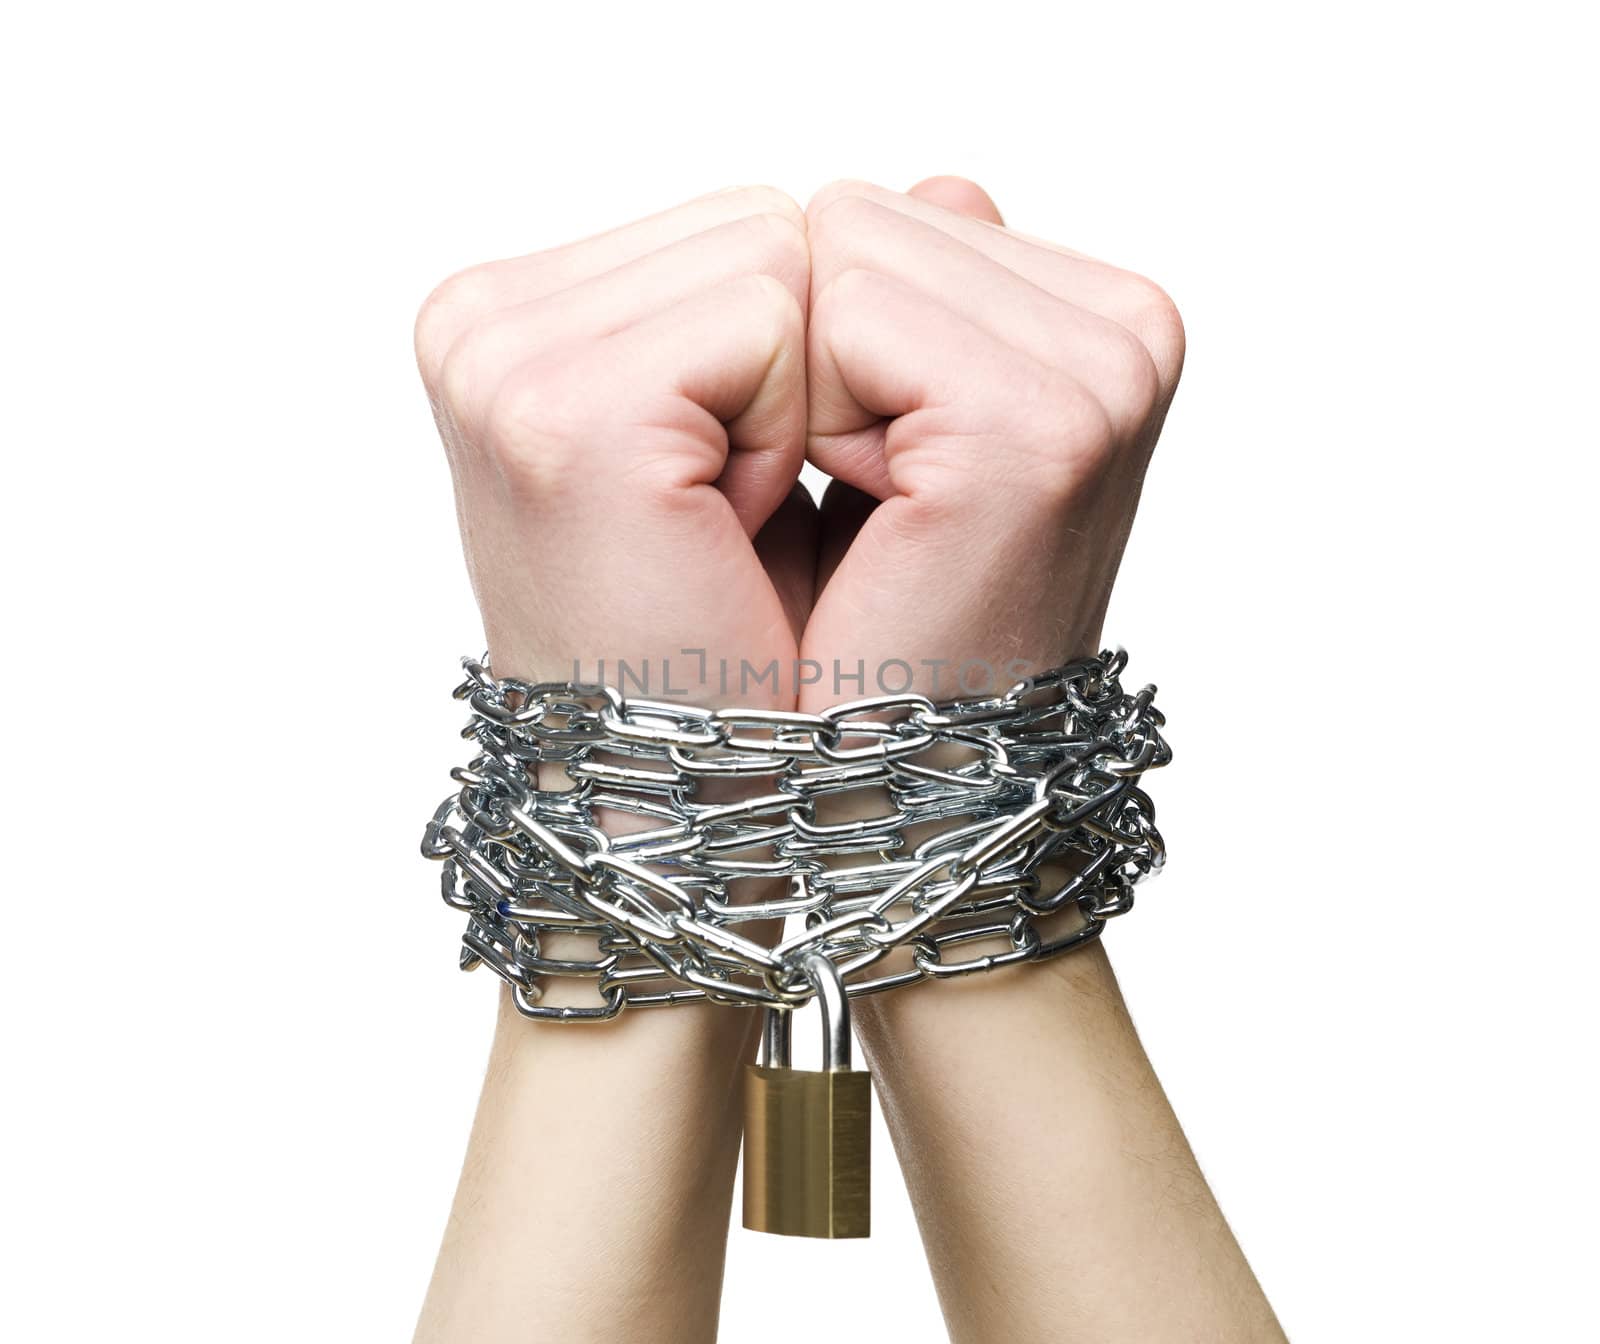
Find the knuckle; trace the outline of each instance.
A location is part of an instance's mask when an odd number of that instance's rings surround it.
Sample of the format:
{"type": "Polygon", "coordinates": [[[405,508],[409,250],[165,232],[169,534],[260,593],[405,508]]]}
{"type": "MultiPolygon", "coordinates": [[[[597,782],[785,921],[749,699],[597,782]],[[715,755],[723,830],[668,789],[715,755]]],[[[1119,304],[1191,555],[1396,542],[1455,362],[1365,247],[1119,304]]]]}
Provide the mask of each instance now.
{"type": "Polygon", "coordinates": [[[527,366],[505,378],[488,402],[478,439],[482,449],[506,481],[520,492],[547,494],[573,479],[583,434],[584,402],[576,393],[573,383],[559,367],[527,366]]]}
{"type": "Polygon", "coordinates": [[[1132,317],[1132,329],[1148,350],[1167,389],[1175,386],[1183,364],[1186,345],[1186,336],[1182,317],[1174,301],[1159,285],[1143,277],[1133,277],[1129,307],[1132,317]]]}
{"type": "Polygon", "coordinates": [[[887,208],[864,195],[842,194],[815,210],[810,216],[809,231],[810,244],[820,267],[830,260],[836,266],[848,263],[851,243],[882,229],[887,208]]]}
{"type": "Polygon", "coordinates": [[[453,274],[435,287],[420,306],[414,323],[413,338],[419,367],[428,380],[438,373],[452,344],[473,316],[491,303],[497,284],[491,265],[478,265],[453,274]]]}
{"type": "Polygon", "coordinates": [[[1101,477],[1115,458],[1119,434],[1111,415],[1098,399],[1074,379],[1062,377],[1048,380],[1040,391],[1039,407],[1050,430],[1041,440],[1052,484],[1061,490],[1072,491],[1101,477]]]}
{"type": "Polygon", "coordinates": [[[750,240],[753,251],[753,266],[759,271],[783,278],[803,280],[809,271],[810,255],[805,233],[786,215],[765,212],[740,219],[739,226],[750,240]]]}
{"type": "Polygon", "coordinates": [[[871,184],[859,179],[840,179],[826,185],[813,195],[806,209],[807,220],[814,224],[825,211],[838,202],[851,199],[863,200],[874,190],[871,184]]]}
{"type": "Polygon", "coordinates": [[[480,398],[482,389],[491,384],[500,362],[495,354],[502,344],[501,325],[492,315],[457,329],[443,354],[435,357],[430,385],[435,388],[440,399],[461,419],[480,398]]]}
{"type": "Polygon", "coordinates": [[[1162,389],[1161,379],[1154,356],[1143,340],[1125,328],[1116,328],[1110,360],[1112,385],[1108,392],[1108,400],[1120,430],[1127,436],[1135,435],[1158,404],[1162,389]]]}
{"type": "Polygon", "coordinates": [[[805,213],[792,197],[778,188],[765,185],[740,187],[733,193],[740,209],[750,214],[772,215],[782,218],[795,228],[803,231],[805,227],[805,213]]]}

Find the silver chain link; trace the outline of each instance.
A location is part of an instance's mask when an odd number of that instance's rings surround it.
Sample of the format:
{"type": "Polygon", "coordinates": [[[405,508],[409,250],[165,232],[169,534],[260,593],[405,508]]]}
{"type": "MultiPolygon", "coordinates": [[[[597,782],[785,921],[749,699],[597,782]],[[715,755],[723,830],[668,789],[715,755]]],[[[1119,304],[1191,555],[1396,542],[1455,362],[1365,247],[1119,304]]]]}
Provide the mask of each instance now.
{"type": "Polygon", "coordinates": [[[1115,649],[1018,682],[1001,695],[941,703],[910,693],[839,704],[818,715],[757,709],[708,709],[626,696],[609,686],[496,679],[484,660],[463,659],[468,679],[453,692],[473,710],[463,736],[479,747],[427,827],[421,851],[443,863],[443,899],[468,915],[461,967],[487,966],[511,985],[518,1010],[532,1018],[567,1021],[611,1019],[624,1007],[712,1001],[741,1006],[795,1007],[815,995],[799,964],[813,951],[834,963],[850,996],[1050,957],[1098,938],[1108,920],[1131,909],[1134,885],[1164,864],[1165,851],[1141,777],[1171,760],[1152,686],[1128,695],[1119,684],[1127,655],[1115,649]],[[543,1006],[541,982],[552,975],[590,980],[597,992],[593,1005],[543,1006]],[[842,795],[872,800],[876,814],[831,824],[817,820],[818,801],[842,795]],[[740,926],[801,916],[804,930],[770,945],[741,932],[740,926]],[[543,955],[553,934],[592,937],[595,956],[575,959],[543,955]],[[752,795],[730,803],[701,801],[702,781],[740,781],[752,795]],[[1047,937],[1038,921],[1071,908],[1082,915],[1078,927],[1047,937]],[[538,765],[563,767],[569,788],[540,788],[538,765]],[[638,818],[624,834],[601,827],[610,813],[638,818]],[[909,949],[911,964],[887,971],[882,964],[897,948],[909,949]],[[962,944],[999,944],[1005,949],[961,957],[962,944]]]}

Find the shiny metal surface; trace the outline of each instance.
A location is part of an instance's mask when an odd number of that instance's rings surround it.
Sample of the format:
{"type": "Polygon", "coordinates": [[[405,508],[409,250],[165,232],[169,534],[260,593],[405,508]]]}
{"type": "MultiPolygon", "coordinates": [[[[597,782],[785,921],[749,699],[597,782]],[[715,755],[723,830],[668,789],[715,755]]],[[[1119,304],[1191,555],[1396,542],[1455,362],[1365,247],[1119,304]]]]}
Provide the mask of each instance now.
{"type": "Polygon", "coordinates": [[[805,974],[806,959],[819,956],[837,970],[843,995],[854,996],[1031,962],[1081,946],[1132,905],[1134,885],[1163,865],[1166,854],[1141,777],[1171,760],[1152,686],[1130,695],[1119,683],[1127,655],[1115,650],[1020,681],[1001,695],[936,705],[921,695],[877,696],[812,715],[752,709],[716,709],[627,697],[613,687],[496,679],[483,661],[463,660],[468,679],[454,693],[473,710],[463,735],[478,748],[426,829],[422,853],[441,862],[444,901],[467,915],[461,966],[485,965],[512,985],[518,1010],[541,1021],[582,1022],[612,1018],[625,1007],[702,1003],[786,1009],[808,1002],[823,982],[805,974]],[[539,1002],[549,977],[592,983],[590,1003],[557,1007],[539,1002]],[[748,935],[749,927],[798,915],[805,928],[771,946],[748,935]],[[541,941],[566,932],[587,935],[593,955],[546,956],[541,941]],[[746,780],[753,795],[734,802],[701,800],[705,780],[746,780]],[[541,764],[559,764],[573,787],[541,790],[533,772],[541,764]],[[831,823],[818,815],[857,794],[865,815],[831,823]],[[609,835],[598,819],[616,812],[639,819],[640,829],[609,835]],[[1075,927],[1041,931],[1040,919],[1076,910],[1075,927]]]}
{"type": "Polygon", "coordinates": [[[743,1225],[750,1230],[785,1235],[827,1238],[860,1238],[870,1235],[870,1075],[850,1069],[850,1027],[847,999],[835,968],[821,953],[811,952],[801,962],[801,972],[817,994],[823,1028],[823,1068],[817,1072],[791,1069],[788,1059],[788,1024],[793,1013],[787,1008],[768,1009],[761,1062],[746,1069],[744,1097],[743,1225]]]}

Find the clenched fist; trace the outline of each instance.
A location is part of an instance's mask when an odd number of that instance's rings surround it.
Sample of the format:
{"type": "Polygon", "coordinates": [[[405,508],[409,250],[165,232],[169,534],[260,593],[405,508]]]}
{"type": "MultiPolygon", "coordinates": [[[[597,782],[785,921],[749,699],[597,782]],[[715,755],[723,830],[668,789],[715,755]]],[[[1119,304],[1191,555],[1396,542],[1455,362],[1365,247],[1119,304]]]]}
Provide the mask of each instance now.
{"type": "MultiPolygon", "coordinates": [[[[1018,676],[1093,651],[1147,462],[1182,368],[1184,332],[1171,300],[1149,281],[1076,253],[1007,231],[988,197],[970,184],[944,178],[904,195],[853,181],[825,188],[808,207],[813,299],[808,334],[808,455],[835,482],[824,502],[820,593],[804,638],[803,656],[847,677],[867,672],[866,694],[912,688],[940,697],[1005,689],[1018,676]]],[[[806,709],[829,698],[827,681],[807,690],[806,709]]]]}
{"type": "Polygon", "coordinates": [[[804,452],[806,404],[803,334],[810,272],[803,214],[783,193],[756,187],[716,194],[569,247],[472,268],[442,283],[424,305],[415,329],[419,363],[450,461],[465,552],[497,673],[544,680],[613,679],[620,665],[655,680],[645,693],[717,698],[698,674],[726,659],[793,666],[815,566],[809,501],[800,498],[763,533],[795,488],[804,452]],[[704,651],[696,659],[678,655],[686,645],[704,651]]]}

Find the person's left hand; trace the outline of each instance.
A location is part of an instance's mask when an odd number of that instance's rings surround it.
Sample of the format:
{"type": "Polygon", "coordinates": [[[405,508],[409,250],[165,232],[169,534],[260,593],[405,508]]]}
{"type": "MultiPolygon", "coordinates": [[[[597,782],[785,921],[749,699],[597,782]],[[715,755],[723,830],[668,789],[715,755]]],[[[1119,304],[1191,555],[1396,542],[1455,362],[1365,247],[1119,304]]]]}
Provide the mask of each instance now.
{"type": "Polygon", "coordinates": [[[802,656],[823,665],[825,676],[801,695],[802,710],[841,699],[832,683],[835,662],[849,676],[865,665],[864,696],[910,688],[940,698],[1007,687],[1022,668],[1032,672],[1094,650],[1145,469],[1181,372],[1185,339],[1176,309],[1160,288],[1135,274],[1002,228],[995,205],[974,183],[934,178],[905,195],[854,181],[828,186],[807,207],[813,290],[808,331],[809,461],[835,479],[823,503],[818,596],[802,642],[802,656]]]}

